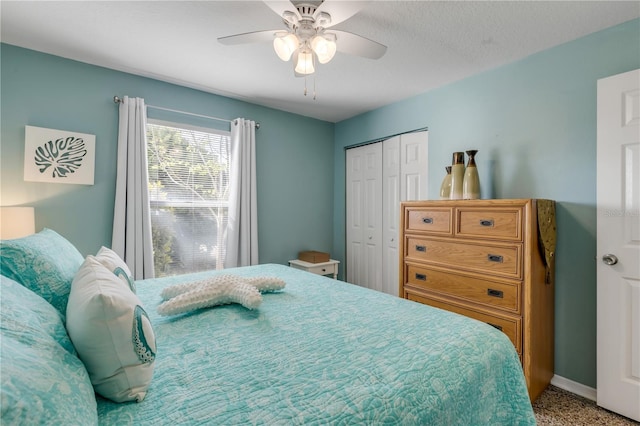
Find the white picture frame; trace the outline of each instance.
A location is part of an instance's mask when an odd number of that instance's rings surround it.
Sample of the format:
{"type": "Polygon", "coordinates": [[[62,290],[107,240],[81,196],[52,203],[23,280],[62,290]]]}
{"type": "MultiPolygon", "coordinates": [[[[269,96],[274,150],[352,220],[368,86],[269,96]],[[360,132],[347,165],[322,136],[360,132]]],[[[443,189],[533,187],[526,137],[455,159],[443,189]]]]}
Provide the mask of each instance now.
{"type": "Polygon", "coordinates": [[[95,135],[69,131],[29,126],[25,126],[24,180],[34,182],[94,185],[95,151],[95,135]]]}

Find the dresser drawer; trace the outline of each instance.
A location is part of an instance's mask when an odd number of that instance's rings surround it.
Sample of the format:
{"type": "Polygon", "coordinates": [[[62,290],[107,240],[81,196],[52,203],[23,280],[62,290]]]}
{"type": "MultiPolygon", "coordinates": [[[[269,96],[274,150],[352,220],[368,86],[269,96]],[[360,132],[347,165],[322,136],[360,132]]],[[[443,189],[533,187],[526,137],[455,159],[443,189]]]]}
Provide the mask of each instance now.
{"type": "Polygon", "coordinates": [[[429,297],[406,290],[406,297],[411,300],[445,310],[457,313],[486,323],[500,330],[507,335],[514,345],[520,355],[522,351],[521,318],[517,317],[502,316],[498,314],[492,314],[429,297]]]}
{"type": "Polygon", "coordinates": [[[446,272],[410,264],[406,264],[406,280],[405,285],[419,288],[449,296],[456,297],[467,301],[481,304],[491,308],[495,308],[518,314],[520,313],[521,287],[521,282],[500,282],[478,278],[450,272],[446,272]]]}
{"type": "Polygon", "coordinates": [[[522,241],[522,209],[518,208],[456,208],[456,234],[463,237],[477,238],[500,239],[518,241],[522,241]]]}
{"type": "Polygon", "coordinates": [[[406,208],[405,213],[406,214],[405,221],[407,231],[418,231],[427,233],[431,233],[443,235],[453,235],[453,208],[406,208]]]}
{"type": "Polygon", "coordinates": [[[471,241],[459,241],[411,237],[407,237],[405,245],[406,260],[414,260],[447,267],[456,270],[464,270],[498,275],[519,280],[522,279],[522,244],[495,243],[486,243],[471,241]]]}

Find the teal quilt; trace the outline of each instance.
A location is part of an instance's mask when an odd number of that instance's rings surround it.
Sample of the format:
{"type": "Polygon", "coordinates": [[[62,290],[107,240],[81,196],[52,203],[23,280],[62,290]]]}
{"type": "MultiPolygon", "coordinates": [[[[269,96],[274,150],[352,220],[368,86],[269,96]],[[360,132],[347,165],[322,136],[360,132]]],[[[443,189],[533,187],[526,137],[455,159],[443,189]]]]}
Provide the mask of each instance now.
{"type": "Polygon", "coordinates": [[[99,423],[107,425],[247,424],[282,425],[325,425],[329,424],[390,425],[536,425],[519,359],[509,339],[491,326],[462,316],[339,281],[280,265],[261,265],[175,277],[136,281],[137,291],[154,326],[157,348],[154,378],[143,403],[115,403],[98,397],[99,423]],[[169,285],[198,280],[220,273],[248,276],[276,276],[286,281],[283,291],[265,294],[259,309],[250,310],[235,304],[220,306],[171,317],[162,317],[157,314],[161,290],[169,285]]]}

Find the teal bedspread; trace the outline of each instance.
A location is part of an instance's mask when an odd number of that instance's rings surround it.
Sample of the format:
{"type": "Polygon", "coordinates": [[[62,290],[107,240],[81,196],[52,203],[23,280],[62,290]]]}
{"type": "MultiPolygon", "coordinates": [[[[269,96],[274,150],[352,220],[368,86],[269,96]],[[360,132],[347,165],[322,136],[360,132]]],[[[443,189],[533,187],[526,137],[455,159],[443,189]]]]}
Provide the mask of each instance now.
{"type": "Polygon", "coordinates": [[[138,293],[154,326],[158,346],[154,377],[146,399],[140,403],[115,403],[98,398],[98,414],[101,425],[247,424],[286,425],[297,424],[432,425],[534,425],[535,421],[518,357],[509,339],[491,326],[451,313],[349,284],[280,265],[261,265],[217,272],[210,272],[136,282],[138,293]],[[162,288],[176,283],[198,280],[215,273],[232,273],[244,276],[277,276],[287,281],[283,292],[265,294],[260,308],[252,312],[238,305],[226,305],[173,317],[161,317],[156,312],[162,288]]]}

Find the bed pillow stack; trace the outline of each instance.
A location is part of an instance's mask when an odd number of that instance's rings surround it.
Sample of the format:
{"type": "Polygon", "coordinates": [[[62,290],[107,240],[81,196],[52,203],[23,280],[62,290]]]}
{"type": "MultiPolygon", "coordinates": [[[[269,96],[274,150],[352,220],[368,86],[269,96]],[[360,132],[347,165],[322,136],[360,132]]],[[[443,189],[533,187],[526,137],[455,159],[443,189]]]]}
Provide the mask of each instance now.
{"type": "Polygon", "coordinates": [[[133,401],[141,402],[145,397],[153,375],[156,347],[155,338],[151,324],[142,304],[130,286],[132,282],[130,271],[116,254],[103,247],[96,257],[88,255],[81,266],[72,283],[67,310],[67,330],[74,345],[86,367],[96,392],[103,396],[116,402],[133,401]]]}
{"type": "MultiPolygon", "coordinates": [[[[0,263],[2,275],[22,285],[44,299],[57,310],[75,349],[85,367],[95,391],[108,399],[118,402],[143,400],[152,379],[156,348],[155,337],[150,321],[135,292],[134,282],[129,269],[116,253],[104,247],[94,256],[83,257],[73,244],[54,231],[46,228],[35,234],[12,240],[3,240],[0,246],[0,263]]],[[[63,372],[69,365],[58,365],[50,369],[63,372]]],[[[52,354],[44,353],[40,356],[46,360],[52,354]]],[[[35,366],[34,373],[41,374],[35,366]]]]}

